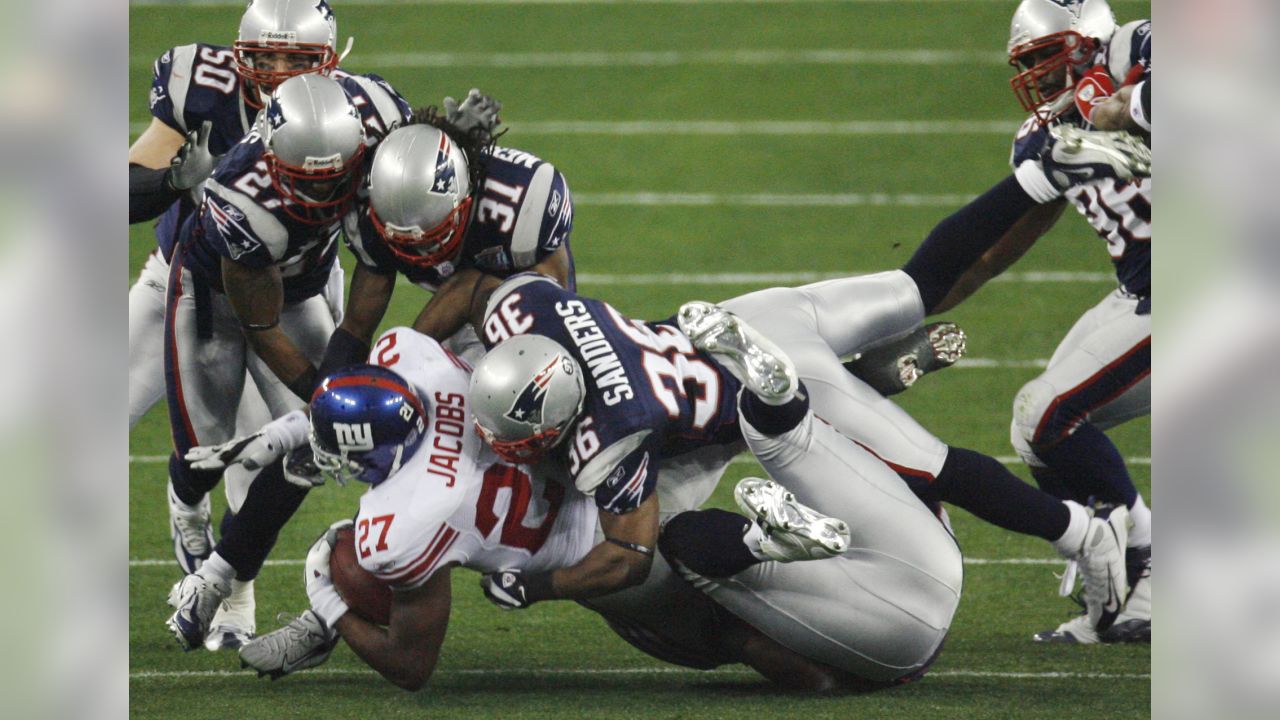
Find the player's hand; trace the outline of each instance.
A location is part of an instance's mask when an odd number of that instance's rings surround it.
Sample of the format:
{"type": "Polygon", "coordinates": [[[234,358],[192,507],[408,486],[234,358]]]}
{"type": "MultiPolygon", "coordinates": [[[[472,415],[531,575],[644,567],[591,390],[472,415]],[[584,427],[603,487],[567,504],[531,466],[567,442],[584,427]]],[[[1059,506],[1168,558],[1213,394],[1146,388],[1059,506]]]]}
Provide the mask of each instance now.
{"type": "Polygon", "coordinates": [[[306,589],[312,608],[325,622],[329,627],[333,627],[339,618],[348,611],[348,606],[338,594],[332,581],[330,569],[330,558],[335,545],[337,532],[344,527],[350,527],[354,524],[350,518],[333,522],[317,539],[310,548],[307,555],[304,570],[306,589]]]}
{"type": "Polygon", "coordinates": [[[171,159],[168,174],[168,181],[173,190],[184,191],[191,190],[202,183],[212,174],[218,158],[211,153],[208,147],[212,128],[212,122],[205,120],[199,128],[187,134],[186,139],[176,155],[171,159]]]}
{"type": "Polygon", "coordinates": [[[483,133],[485,138],[491,138],[501,121],[498,114],[503,105],[490,96],[482,94],[478,89],[472,88],[460,104],[453,97],[446,97],[443,101],[446,120],[466,132],[479,128],[483,133]]]}
{"type": "Polygon", "coordinates": [[[1092,122],[1092,113],[1094,108],[1103,102],[1115,92],[1114,83],[1105,65],[1097,65],[1086,72],[1076,84],[1074,94],[1074,101],[1082,117],[1088,122],[1092,122]]]}
{"type": "Polygon", "coordinates": [[[325,475],[316,464],[312,450],[309,445],[303,445],[289,452],[285,458],[283,467],[285,479],[292,484],[308,489],[323,485],[325,481],[325,475]]]}
{"type": "Polygon", "coordinates": [[[260,469],[283,457],[292,448],[305,441],[309,421],[305,413],[299,410],[276,419],[261,428],[257,433],[236,438],[216,446],[197,446],[190,449],[184,457],[194,470],[223,470],[237,464],[251,471],[260,469]]]}
{"type": "Polygon", "coordinates": [[[480,582],[482,590],[488,599],[499,607],[505,610],[523,609],[529,607],[536,600],[530,599],[528,588],[523,573],[519,570],[506,570],[482,575],[480,582]]]}
{"type": "Polygon", "coordinates": [[[1079,184],[1109,178],[1124,180],[1151,176],[1151,150],[1139,137],[1123,131],[1091,131],[1068,125],[1062,125],[1052,128],[1040,158],[1046,176],[1051,184],[1061,192],[1079,184]]]}

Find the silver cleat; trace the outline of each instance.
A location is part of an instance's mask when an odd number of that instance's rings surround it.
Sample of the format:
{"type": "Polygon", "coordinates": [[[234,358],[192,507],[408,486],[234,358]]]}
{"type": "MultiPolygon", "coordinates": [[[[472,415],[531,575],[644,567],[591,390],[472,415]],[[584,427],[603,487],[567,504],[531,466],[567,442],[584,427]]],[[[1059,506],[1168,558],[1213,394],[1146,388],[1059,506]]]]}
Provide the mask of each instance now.
{"type": "Polygon", "coordinates": [[[677,318],[680,329],[691,339],[695,347],[710,354],[743,383],[747,389],[769,405],[781,405],[790,401],[798,391],[799,381],[794,366],[788,357],[770,341],[735,315],[711,303],[696,301],[683,304],[677,318]]]}
{"type": "Polygon", "coordinates": [[[759,549],[772,560],[786,562],[830,558],[843,553],[850,545],[849,527],[844,521],[826,516],[798,502],[793,494],[772,480],[749,477],[740,481],[735,488],[735,499],[739,507],[765,531],[765,538],[759,549]]]}

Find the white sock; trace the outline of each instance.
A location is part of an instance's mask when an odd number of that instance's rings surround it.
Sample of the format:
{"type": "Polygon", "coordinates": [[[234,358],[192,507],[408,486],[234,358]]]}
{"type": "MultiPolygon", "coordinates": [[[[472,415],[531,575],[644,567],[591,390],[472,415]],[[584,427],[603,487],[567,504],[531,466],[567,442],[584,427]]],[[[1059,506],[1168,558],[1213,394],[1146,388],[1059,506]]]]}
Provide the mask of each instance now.
{"type": "Polygon", "coordinates": [[[254,583],[252,580],[248,581],[241,581],[234,578],[231,582],[231,593],[228,597],[225,602],[233,606],[239,606],[246,605],[249,607],[253,607],[255,603],[254,588],[254,583]]]}
{"type": "Polygon", "coordinates": [[[1068,500],[1064,502],[1070,513],[1070,518],[1068,527],[1062,536],[1053,542],[1055,548],[1062,557],[1071,558],[1076,557],[1084,544],[1090,519],[1088,512],[1084,507],[1073,501],[1068,500]]]}
{"type": "Polygon", "coordinates": [[[1140,493],[1129,511],[1133,524],[1129,532],[1127,547],[1136,548],[1150,545],[1152,541],[1152,513],[1145,503],[1140,493]]]}
{"type": "Polygon", "coordinates": [[[235,577],[235,569],[215,551],[207,558],[195,573],[208,580],[212,580],[224,583],[230,583],[235,577]]]}
{"type": "Polygon", "coordinates": [[[743,537],[743,543],[755,558],[763,561],[771,559],[761,551],[761,544],[766,538],[763,530],[758,523],[752,522],[743,537]]]}

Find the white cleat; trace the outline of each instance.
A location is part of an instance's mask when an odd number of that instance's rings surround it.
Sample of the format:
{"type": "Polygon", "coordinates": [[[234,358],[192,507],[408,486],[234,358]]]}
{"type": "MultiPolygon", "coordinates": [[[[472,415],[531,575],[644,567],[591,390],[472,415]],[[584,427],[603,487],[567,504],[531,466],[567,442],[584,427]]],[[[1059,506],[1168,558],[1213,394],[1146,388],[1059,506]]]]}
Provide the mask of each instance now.
{"type": "Polygon", "coordinates": [[[696,301],[685,304],[679,309],[677,320],[681,331],[689,337],[696,348],[710,354],[743,383],[747,389],[769,405],[783,405],[794,397],[799,386],[798,376],[789,357],[770,341],[735,315],[711,303],[696,301]]]}
{"type": "Polygon", "coordinates": [[[1070,644],[1097,644],[1101,642],[1099,635],[1090,625],[1087,614],[1081,614],[1062,624],[1053,630],[1047,630],[1034,634],[1033,639],[1038,642],[1070,644]]]}
{"type": "Polygon", "coordinates": [[[1077,182],[1085,182],[1095,178],[1113,176],[1121,180],[1130,180],[1136,177],[1149,177],[1151,173],[1152,150],[1138,137],[1126,131],[1089,130],[1069,125],[1057,125],[1050,130],[1052,147],[1042,160],[1046,174],[1054,185],[1063,189],[1077,182]]]}
{"type": "Polygon", "coordinates": [[[255,618],[255,600],[252,581],[245,582],[233,581],[231,585],[232,592],[219,606],[212,620],[204,642],[205,648],[210,651],[227,650],[236,650],[255,636],[256,625],[255,618]]]}
{"type": "Polygon", "coordinates": [[[827,558],[842,554],[849,547],[850,537],[848,525],[844,521],[826,516],[798,502],[793,494],[772,480],[748,477],[740,481],[735,488],[735,499],[739,507],[764,530],[764,539],[760,545],[760,551],[772,560],[786,562],[827,558]]]}
{"type": "Polygon", "coordinates": [[[1124,607],[1112,626],[1100,634],[1102,641],[1108,643],[1148,643],[1151,639],[1151,545],[1140,548],[1129,548],[1126,552],[1126,563],[1129,569],[1129,576],[1132,587],[1124,607]]]}
{"type": "Polygon", "coordinates": [[[1116,507],[1105,518],[1096,516],[1091,520],[1078,561],[1083,581],[1083,593],[1090,625],[1099,632],[1104,631],[1113,625],[1128,596],[1127,568],[1125,561],[1125,548],[1128,536],[1129,516],[1126,507],[1116,507]]]}
{"type": "Polygon", "coordinates": [[[259,677],[268,676],[273,680],[295,672],[323,664],[328,659],[339,639],[337,632],[328,627],[322,619],[313,610],[308,610],[294,619],[282,614],[280,620],[289,619],[285,626],[265,635],[252,639],[239,649],[242,667],[250,667],[258,672],[259,677]]]}
{"type": "Polygon", "coordinates": [[[195,507],[185,503],[176,496],[171,480],[167,488],[170,528],[170,535],[173,542],[174,552],[179,565],[186,574],[194,573],[211,554],[215,544],[212,531],[211,516],[211,504],[207,493],[195,507]]]}
{"type": "Polygon", "coordinates": [[[229,583],[213,580],[209,580],[198,574],[193,573],[186,576],[172,587],[168,597],[168,604],[176,610],[166,622],[166,626],[171,630],[184,650],[191,650],[200,647],[203,643],[211,621],[221,603],[232,592],[229,583]]]}

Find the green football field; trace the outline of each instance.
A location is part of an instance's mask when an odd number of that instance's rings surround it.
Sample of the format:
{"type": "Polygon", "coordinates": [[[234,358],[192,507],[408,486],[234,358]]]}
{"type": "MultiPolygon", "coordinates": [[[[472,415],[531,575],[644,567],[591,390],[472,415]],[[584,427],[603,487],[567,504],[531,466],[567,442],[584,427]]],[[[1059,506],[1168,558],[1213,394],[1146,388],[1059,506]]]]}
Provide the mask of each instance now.
{"type": "MultiPolygon", "coordinates": [[[[899,267],[936,222],[1008,173],[1009,143],[1022,118],[1003,58],[1013,0],[697,2],[408,2],[381,4],[334,1],[341,38],[357,37],[346,69],[382,74],[416,106],[479,87],[504,102],[505,144],[538,154],[565,172],[577,203],[572,245],[583,293],[605,298],[632,317],[665,318],[687,299],[721,300],[758,288],[899,267]]],[[[181,576],[171,556],[164,500],[168,430],[163,402],[130,435],[130,709],[137,718],[423,717],[444,718],[926,717],[967,718],[1148,717],[1150,697],[1150,648],[1036,646],[1030,635],[1067,619],[1076,606],[1056,595],[1058,563],[1044,542],[995,530],[954,508],[951,515],[967,560],[964,596],[944,652],[924,681],[882,693],[817,697],[782,692],[741,667],[700,673],[658,663],[616,638],[598,617],[570,603],[545,603],[522,613],[502,613],[482,598],[475,572],[456,571],[451,625],[438,669],[426,690],[408,695],[379,678],[342,645],[324,667],[270,683],[240,669],[234,654],[181,651],[165,628],[167,589],[181,576]]],[[[1011,399],[1034,376],[1074,321],[1113,287],[1106,252],[1081,218],[1069,209],[1066,218],[1004,278],[949,315],[969,331],[969,362],[923,380],[900,400],[905,407],[946,442],[996,455],[1027,479],[1007,440],[1011,399]]],[[[131,139],[146,127],[151,62],[168,47],[197,41],[231,44],[242,5],[147,4],[130,8],[131,139]]],[[[309,543],[330,521],[353,513],[359,488],[328,486],[315,490],[284,532],[257,585],[259,630],[274,629],[277,613],[305,608],[301,560],[309,543]]],[[[1110,431],[1149,502],[1150,424],[1145,418],[1110,431]]],[[[386,324],[409,324],[427,297],[414,287],[400,286],[386,324]]],[[[154,244],[149,224],[131,228],[129,284],[154,244]]],[[[761,471],[753,460],[736,461],[712,502],[729,508],[734,479],[761,471]]],[[[1150,16],[1150,2],[1112,1],[1121,22],[1150,16]]]]}

